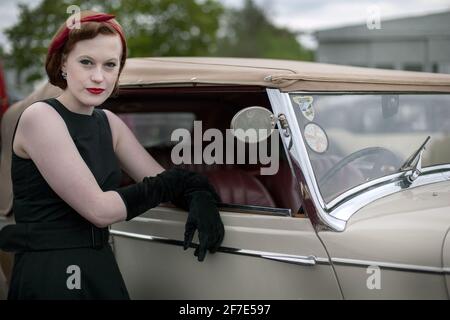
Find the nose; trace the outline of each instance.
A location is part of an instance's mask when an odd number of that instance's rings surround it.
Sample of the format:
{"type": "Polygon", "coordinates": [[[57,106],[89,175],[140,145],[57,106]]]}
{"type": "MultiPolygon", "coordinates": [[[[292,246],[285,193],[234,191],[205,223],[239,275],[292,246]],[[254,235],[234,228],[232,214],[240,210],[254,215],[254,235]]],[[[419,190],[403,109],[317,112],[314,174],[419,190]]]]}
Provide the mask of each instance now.
{"type": "Polygon", "coordinates": [[[91,79],[93,82],[100,83],[104,80],[104,76],[101,67],[97,68],[96,68],[92,71],[91,78],[91,79]]]}

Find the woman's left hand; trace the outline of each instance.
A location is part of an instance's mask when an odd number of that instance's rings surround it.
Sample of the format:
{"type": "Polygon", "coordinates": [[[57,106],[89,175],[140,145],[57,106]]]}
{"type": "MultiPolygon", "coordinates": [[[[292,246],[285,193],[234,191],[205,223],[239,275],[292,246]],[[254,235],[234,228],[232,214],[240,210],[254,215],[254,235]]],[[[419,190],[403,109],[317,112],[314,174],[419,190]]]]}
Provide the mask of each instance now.
{"type": "Polygon", "coordinates": [[[198,261],[203,261],[206,255],[207,249],[211,253],[217,252],[223,240],[225,232],[224,227],[217,206],[217,201],[215,196],[210,191],[194,191],[188,195],[189,200],[189,213],[185,227],[184,244],[184,251],[191,245],[196,229],[198,231],[199,245],[193,254],[198,257],[198,261]]]}

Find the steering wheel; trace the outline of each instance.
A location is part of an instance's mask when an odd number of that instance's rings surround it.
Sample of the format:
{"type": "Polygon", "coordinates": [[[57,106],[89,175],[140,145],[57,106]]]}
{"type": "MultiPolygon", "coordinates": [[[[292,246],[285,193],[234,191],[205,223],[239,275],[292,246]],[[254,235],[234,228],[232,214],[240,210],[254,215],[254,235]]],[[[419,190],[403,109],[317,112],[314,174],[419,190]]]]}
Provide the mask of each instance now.
{"type": "Polygon", "coordinates": [[[401,159],[392,151],[383,147],[368,147],[354,152],[345,157],[338,162],[331,168],[321,177],[320,176],[318,184],[325,184],[332,177],[341,169],[348,164],[358,159],[363,157],[381,153],[385,153],[385,157],[378,157],[378,161],[375,161],[374,165],[370,172],[375,176],[375,173],[381,172],[381,169],[384,165],[389,164],[393,165],[394,167],[398,167],[401,163],[401,159]],[[386,159],[388,159],[389,163],[386,163],[386,159]]]}

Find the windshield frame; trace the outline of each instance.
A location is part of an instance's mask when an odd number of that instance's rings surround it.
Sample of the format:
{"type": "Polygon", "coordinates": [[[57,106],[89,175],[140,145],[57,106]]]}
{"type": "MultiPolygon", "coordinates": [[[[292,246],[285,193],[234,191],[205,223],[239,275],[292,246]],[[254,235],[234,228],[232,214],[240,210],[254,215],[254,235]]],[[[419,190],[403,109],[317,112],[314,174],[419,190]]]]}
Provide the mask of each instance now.
{"type": "Polygon", "coordinates": [[[319,214],[323,218],[327,216],[331,219],[323,219],[325,223],[335,231],[343,231],[349,218],[361,208],[369,203],[387,195],[418,186],[450,180],[450,164],[443,164],[426,167],[422,169],[422,174],[409,187],[401,187],[402,176],[407,172],[413,171],[411,169],[378,178],[356,186],[346,191],[327,203],[324,200],[321,193],[312,167],[311,160],[306,147],[303,135],[298,120],[295,115],[294,108],[290,96],[291,94],[310,95],[353,95],[372,94],[376,95],[389,94],[405,94],[438,95],[436,94],[448,95],[448,92],[411,92],[391,91],[387,92],[371,91],[362,91],[354,92],[338,91],[334,92],[326,91],[302,91],[282,92],[277,89],[267,89],[272,104],[283,104],[286,106],[287,116],[290,123],[294,148],[292,154],[296,156],[311,191],[311,195],[319,214]]]}

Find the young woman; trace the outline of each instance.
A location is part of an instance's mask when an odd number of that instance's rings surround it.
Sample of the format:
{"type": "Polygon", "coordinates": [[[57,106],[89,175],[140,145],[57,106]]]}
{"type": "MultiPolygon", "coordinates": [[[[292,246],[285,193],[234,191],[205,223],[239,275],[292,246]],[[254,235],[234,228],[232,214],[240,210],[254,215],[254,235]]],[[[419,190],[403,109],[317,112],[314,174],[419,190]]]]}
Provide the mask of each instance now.
{"type": "Polygon", "coordinates": [[[109,111],[94,108],[100,105],[117,90],[119,76],[124,66],[127,54],[126,41],[121,27],[112,15],[83,10],[78,27],[62,25],[52,40],[47,54],[46,69],[50,82],[64,90],[61,96],[33,103],[21,114],[13,138],[12,176],[14,197],[13,208],[16,224],[4,228],[0,233],[0,247],[16,253],[8,299],[129,299],[128,293],[108,241],[108,226],[116,222],[129,220],[162,202],[170,201],[189,211],[186,227],[184,249],[190,246],[195,230],[198,230],[200,243],[194,254],[203,261],[207,250],[215,252],[223,240],[224,228],[216,206],[218,198],[206,178],[192,172],[173,169],[165,171],[146,151],[119,117],[109,111]],[[120,188],[121,168],[129,174],[137,183],[120,188]],[[79,279],[71,278],[72,273],[79,275],[79,279]]]}

